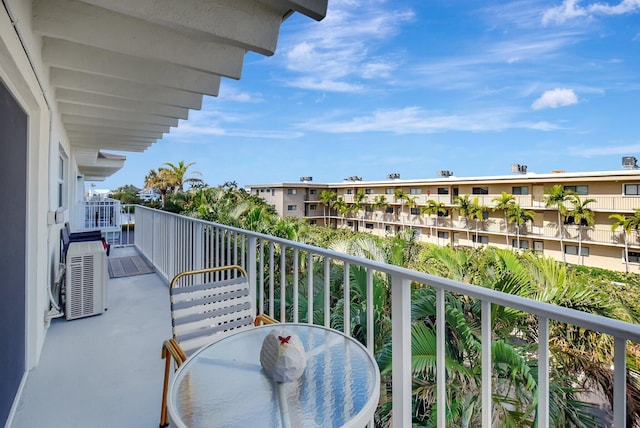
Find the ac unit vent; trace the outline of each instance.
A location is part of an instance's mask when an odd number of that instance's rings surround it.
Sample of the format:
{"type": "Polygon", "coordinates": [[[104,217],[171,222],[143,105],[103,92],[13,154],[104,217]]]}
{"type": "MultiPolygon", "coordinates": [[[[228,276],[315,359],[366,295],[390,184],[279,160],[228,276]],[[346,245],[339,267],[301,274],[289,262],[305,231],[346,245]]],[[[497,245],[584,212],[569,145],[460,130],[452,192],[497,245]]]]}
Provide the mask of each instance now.
{"type": "Polygon", "coordinates": [[[65,315],[68,320],[100,314],[106,310],[106,277],[107,271],[105,250],[101,241],[90,241],[86,242],[71,242],[67,254],[67,266],[65,315]]]}

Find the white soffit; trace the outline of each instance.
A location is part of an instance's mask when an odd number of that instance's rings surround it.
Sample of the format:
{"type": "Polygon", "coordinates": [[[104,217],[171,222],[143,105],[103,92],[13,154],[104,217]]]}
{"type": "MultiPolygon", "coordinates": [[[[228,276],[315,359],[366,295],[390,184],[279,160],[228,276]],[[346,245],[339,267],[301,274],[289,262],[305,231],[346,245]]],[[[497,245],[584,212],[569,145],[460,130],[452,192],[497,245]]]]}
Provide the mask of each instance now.
{"type": "Polygon", "coordinates": [[[240,79],[246,51],[251,51],[270,56],[275,52],[281,23],[292,13],[298,12],[320,21],[326,14],[327,0],[33,0],[32,5],[32,30],[42,38],[42,61],[48,68],[49,79],[65,129],[85,177],[104,178],[118,170],[123,165],[124,157],[102,153],[101,149],[120,151],[143,151],[188,116],[189,109],[201,109],[203,95],[217,96],[221,77],[240,79]]]}

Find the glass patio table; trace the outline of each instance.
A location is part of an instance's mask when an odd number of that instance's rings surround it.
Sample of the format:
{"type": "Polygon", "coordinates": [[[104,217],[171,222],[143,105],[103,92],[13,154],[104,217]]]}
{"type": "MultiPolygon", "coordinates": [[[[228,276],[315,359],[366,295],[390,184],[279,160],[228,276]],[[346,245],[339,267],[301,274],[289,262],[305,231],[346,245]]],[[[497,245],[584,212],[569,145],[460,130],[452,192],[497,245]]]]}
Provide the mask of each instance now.
{"type": "Polygon", "coordinates": [[[376,362],[360,343],[338,331],[314,325],[283,323],[256,327],[232,334],[204,347],[195,353],[178,369],[169,389],[168,411],[172,426],[193,428],[204,427],[363,427],[372,419],[379,399],[380,375],[376,362]],[[298,336],[304,346],[307,362],[306,370],[298,380],[287,383],[277,383],[267,376],[260,363],[260,351],[264,338],[274,330],[292,333],[298,336]]]}

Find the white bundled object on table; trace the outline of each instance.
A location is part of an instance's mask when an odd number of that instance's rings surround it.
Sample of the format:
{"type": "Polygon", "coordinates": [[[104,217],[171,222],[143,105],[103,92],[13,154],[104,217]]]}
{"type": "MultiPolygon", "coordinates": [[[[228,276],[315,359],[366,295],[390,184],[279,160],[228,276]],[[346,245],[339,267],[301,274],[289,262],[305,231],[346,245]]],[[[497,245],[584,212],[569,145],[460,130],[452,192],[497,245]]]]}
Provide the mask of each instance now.
{"type": "Polygon", "coordinates": [[[260,362],[267,375],[275,381],[282,383],[295,381],[303,374],[306,367],[306,359],[304,347],[298,336],[295,335],[288,331],[284,330],[274,331],[267,335],[264,340],[261,348],[260,357],[260,362]]]}

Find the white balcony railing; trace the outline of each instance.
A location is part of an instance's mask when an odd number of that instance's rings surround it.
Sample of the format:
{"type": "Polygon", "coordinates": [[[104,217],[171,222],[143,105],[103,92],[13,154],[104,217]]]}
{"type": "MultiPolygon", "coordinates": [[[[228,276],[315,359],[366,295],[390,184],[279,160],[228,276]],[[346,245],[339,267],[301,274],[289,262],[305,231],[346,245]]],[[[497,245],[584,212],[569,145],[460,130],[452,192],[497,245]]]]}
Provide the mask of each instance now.
{"type": "MultiPolygon", "coordinates": [[[[492,427],[492,362],[491,350],[492,334],[491,313],[492,305],[515,309],[538,317],[538,380],[537,427],[549,428],[550,367],[549,324],[554,320],[614,337],[613,418],[615,427],[626,427],[626,357],[627,341],[640,343],[640,326],[528,299],[482,287],[471,285],[291,241],[138,206],[136,210],[135,242],[140,251],[153,263],[159,273],[167,279],[182,271],[232,263],[239,264],[248,271],[252,285],[251,292],[262,310],[281,321],[315,322],[299,312],[300,307],[306,307],[308,314],[313,314],[316,304],[323,315],[314,321],[329,326],[332,311],[341,310],[344,318],[344,332],[350,335],[350,304],[336,310],[335,301],[351,302],[351,286],[342,287],[340,296],[329,295],[331,266],[341,265],[343,269],[343,284],[350,284],[350,269],[360,268],[366,272],[366,325],[374,326],[373,275],[386,274],[390,280],[392,339],[392,407],[394,427],[409,427],[412,421],[411,288],[419,284],[434,288],[436,295],[436,316],[437,358],[436,369],[437,427],[445,427],[446,393],[445,358],[446,335],[445,324],[445,297],[448,292],[477,299],[481,304],[481,379],[482,393],[481,404],[482,428],[492,427]],[[320,303],[314,301],[314,291],[321,285],[320,303]],[[301,296],[307,296],[306,305],[299,305],[301,296]]],[[[365,339],[368,350],[374,352],[374,334],[368,334],[365,339]]]]}

